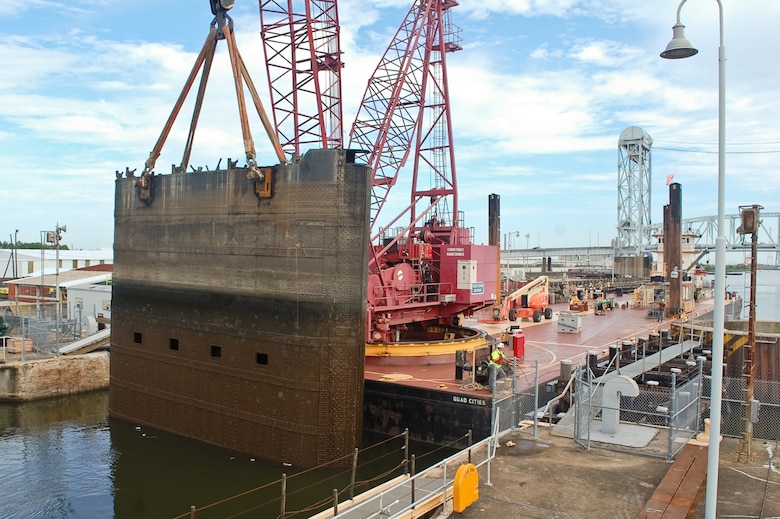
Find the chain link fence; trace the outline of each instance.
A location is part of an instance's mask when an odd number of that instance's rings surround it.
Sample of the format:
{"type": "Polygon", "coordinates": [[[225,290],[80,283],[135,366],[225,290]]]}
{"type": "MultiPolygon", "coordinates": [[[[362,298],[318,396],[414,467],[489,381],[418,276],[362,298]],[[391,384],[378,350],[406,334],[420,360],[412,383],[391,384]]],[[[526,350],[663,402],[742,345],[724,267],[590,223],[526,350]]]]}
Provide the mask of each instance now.
{"type": "Polygon", "coordinates": [[[699,372],[688,380],[677,382],[675,373],[671,372],[671,383],[667,386],[656,384],[636,384],[636,394],[632,396],[618,393],[614,401],[619,403],[617,407],[607,404],[610,400],[604,391],[613,391],[604,378],[593,378],[591,370],[581,369],[576,370],[573,427],[573,442],[589,450],[596,443],[599,447],[616,450],[634,450],[642,447],[642,453],[671,459],[700,429],[702,383],[701,364],[699,364],[699,372]],[[610,415],[618,417],[613,432],[608,419],[610,415]]]}
{"type": "MultiPolygon", "coordinates": [[[[594,446],[615,450],[635,450],[636,446],[600,442],[594,433],[601,430],[604,412],[614,411],[618,413],[620,423],[653,428],[652,441],[642,448],[642,453],[671,460],[688,441],[704,430],[704,419],[710,415],[711,376],[703,376],[701,363],[696,375],[687,380],[677,380],[674,372],[670,373],[671,382],[668,387],[638,380],[638,396],[619,396],[619,407],[604,406],[603,381],[595,378],[588,369],[578,368],[575,372],[573,392],[573,412],[570,426],[561,422],[563,434],[567,433],[566,426],[570,427],[574,442],[587,450],[594,446]]],[[[516,370],[511,379],[511,391],[493,400],[492,423],[500,416],[500,428],[502,432],[520,427],[536,437],[540,415],[555,414],[560,391],[556,381],[540,382],[538,366],[524,370],[516,370]]],[[[759,402],[758,420],[752,424],[753,440],[780,441],[780,381],[754,380],[753,398],[759,402]]],[[[728,437],[741,438],[746,426],[745,378],[724,377],[723,384],[721,434],[728,437]]]]}
{"type": "MultiPolygon", "coordinates": [[[[753,440],[780,441],[780,382],[764,380],[753,380],[753,398],[759,402],[758,420],[753,425],[753,440]]],[[[721,410],[721,435],[738,438],[742,437],[746,427],[746,382],[744,378],[724,377],[721,410]]],[[[711,377],[705,377],[703,385],[703,393],[706,406],[704,417],[709,417],[709,405],[711,393],[711,377]]]]}
{"type": "Polygon", "coordinates": [[[3,319],[8,327],[3,343],[5,358],[18,358],[23,360],[27,358],[42,358],[56,356],[58,352],[58,347],[81,338],[81,331],[78,320],[72,319],[61,319],[59,326],[59,334],[56,313],[56,307],[52,305],[41,305],[32,311],[34,307],[28,307],[26,314],[19,315],[8,312],[3,315],[3,319]]]}
{"type": "Polygon", "coordinates": [[[503,432],[521,427],[521,430],[529,432],[533,437],[537,436],[539,417],[544,411],[548,403],[555,398],[558,394],[556,381],[541,383],[539,379],[539,370],[538,361],[532,366],[516,366],[511,377],[507,381],[511,386],[511,390],[507,390],[504,395],[493,399],[492,420],[490,425],[495,426],[496,416],[500,419],[499,432],[503,432]]]}

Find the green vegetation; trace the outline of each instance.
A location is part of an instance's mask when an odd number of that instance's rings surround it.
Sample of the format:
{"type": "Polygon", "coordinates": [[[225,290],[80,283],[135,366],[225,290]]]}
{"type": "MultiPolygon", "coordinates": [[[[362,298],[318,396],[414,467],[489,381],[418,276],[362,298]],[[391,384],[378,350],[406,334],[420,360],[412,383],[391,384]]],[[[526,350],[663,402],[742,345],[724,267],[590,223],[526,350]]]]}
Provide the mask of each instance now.
{"type": "MultiPolygon", "coordinates": [[[[15,247],[12,242],[6,241],[0,241],[0,249],[15,249],[13,248],[24,249],[26,250],[31,249],[40,250],[42,247],[40,242],[18,242],[15,247]]],[[[69,250],[68,246],[60,243],[60,250],[69,250]]],[[[46,244],[45,249],[54,250],[54,246],[50,244],[46,244]]]]}

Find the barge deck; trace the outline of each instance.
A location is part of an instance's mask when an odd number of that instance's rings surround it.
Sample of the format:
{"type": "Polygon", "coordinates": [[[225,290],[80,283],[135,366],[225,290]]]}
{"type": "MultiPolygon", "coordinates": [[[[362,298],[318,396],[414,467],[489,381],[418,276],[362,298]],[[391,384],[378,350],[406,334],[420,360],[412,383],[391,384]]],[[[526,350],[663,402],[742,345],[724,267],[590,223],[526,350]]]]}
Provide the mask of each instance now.
{"type": "MultiPolygon", "coordinates": [[[[463,372],[463,378],[457,378],[458,371],[454,362],[441,364],[413,362],[408,365],[383,365],[380,359],[367,359],[364,378],[364,429],[383,434],[397,434],[408,428],[412,438],[437,444],[444,444],[471,429],[475,442],[489,434],[493,416],[493,408],[511,394],[511,384],[497,384],[495,395],[486,384],[475,383],[474,370],[463,372]]],[[[617,299],[613,307],[605,312],[596,313],[592,310],[575,314],[581,324],[577,333],[562,332],[559,323],[560,315],[569,316],[568,304],[553,305],[553,318],[539,322],[523,321],[489,324],[480,323],[478,317],[464,320],[463,326],[483,329],[493,342],[499,342],[509,325],[521,327],[524,337],[523,357],[516,357],[515,393],[530,392],[537,382],[543,388],[560,377],[562,361],[569,361],[572,366],[584,364],[587,354],[595,352],[599,358],[607,356],[610,346],[619,345],[628,340],[637,340],[669,329],[674,319],[656,320],[646,308],[631,308],[629,295],[617,299]],[[538,378],[534,372],[538,362],[538,378]]],[[[689,318],[698,319],[712,312],[714,303],[711,299],[699,302],[689,318]]],[[[473,366],[488,353],[484,350],[467,352],[466,362],[473,366]]],[[[556,396],[556,392],[550,387],[542,390],[539,405],[556,396]]],[[[508,343],[505,351],[508,357],[513,358],[513,344],[508,343]]],[[[504,417],[501,429],[508,428],[504,417]]]]}

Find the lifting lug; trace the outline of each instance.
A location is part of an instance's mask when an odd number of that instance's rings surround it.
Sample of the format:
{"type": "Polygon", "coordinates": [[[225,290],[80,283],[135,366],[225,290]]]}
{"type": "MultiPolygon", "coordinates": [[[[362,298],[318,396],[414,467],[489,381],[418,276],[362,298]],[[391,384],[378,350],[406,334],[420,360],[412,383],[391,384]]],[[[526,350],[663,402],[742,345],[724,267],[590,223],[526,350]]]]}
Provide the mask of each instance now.
{"type": "Polygon", "coordinates": [[[152,201],[152,183],[154,175],[154,171],[145,170],[140,177],[137,178],[134,183],[138,193],[139,199],[149,206],[152,201]]]}
{"type": "Polygon", "coordinates": [[[247,173],[247,178],[255,182],[255,191],[258,197],[263,198],[271,198],[271,177],[272,172],[271,168],[259,168],[254,161],[251,161],[249,165],[249,169],[247,173]]]}

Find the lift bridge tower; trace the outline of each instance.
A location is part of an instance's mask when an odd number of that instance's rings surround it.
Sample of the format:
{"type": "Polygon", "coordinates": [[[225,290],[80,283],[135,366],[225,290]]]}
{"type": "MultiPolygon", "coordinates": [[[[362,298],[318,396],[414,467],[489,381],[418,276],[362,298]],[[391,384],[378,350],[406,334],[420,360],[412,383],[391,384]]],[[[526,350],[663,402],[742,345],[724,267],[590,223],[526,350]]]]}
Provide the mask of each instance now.
{"type": "Polygon", "coordinates": [[[615,246],[615,273],[643,278],[649,271],[650,260],[645,258],[645,253],[651,243],[650,229],[651,223],[651,156],[652,138],[641,127],[633,126],[622,131],[618,143],[618,169],[617,238],[615,246]]]}

